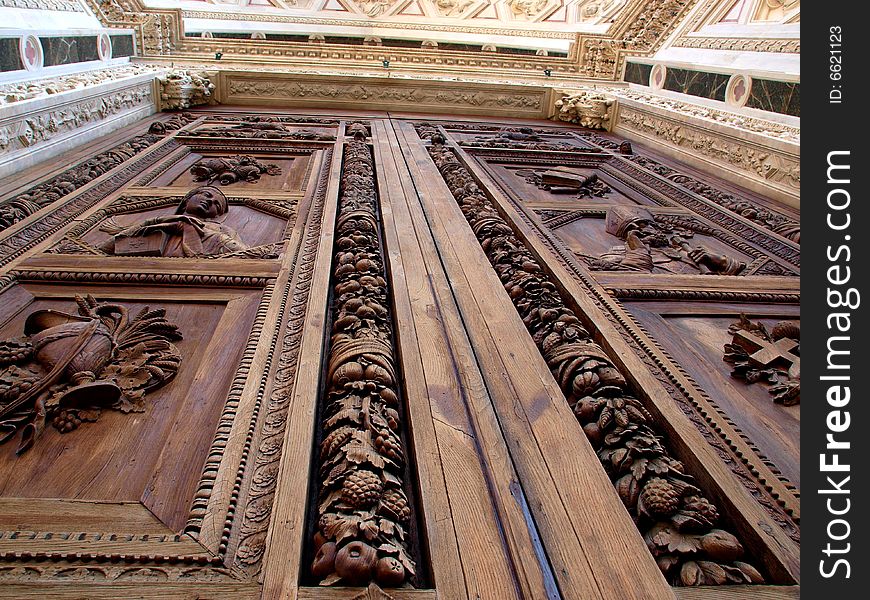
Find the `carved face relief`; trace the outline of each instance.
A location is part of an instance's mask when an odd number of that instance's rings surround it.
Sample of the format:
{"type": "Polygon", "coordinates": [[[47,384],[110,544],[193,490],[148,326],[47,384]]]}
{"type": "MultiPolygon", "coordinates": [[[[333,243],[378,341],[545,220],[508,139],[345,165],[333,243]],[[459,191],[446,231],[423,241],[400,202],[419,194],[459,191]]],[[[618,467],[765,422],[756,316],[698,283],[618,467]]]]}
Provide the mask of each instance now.
{"type": "Polygon", "coordinates": [[[208,186],[202,186],[194,190],[186,196],[183,204],[182,213],[206,219],[213,219],[228,212],[228,207],[226,197],[220,191],[208,186]]]}

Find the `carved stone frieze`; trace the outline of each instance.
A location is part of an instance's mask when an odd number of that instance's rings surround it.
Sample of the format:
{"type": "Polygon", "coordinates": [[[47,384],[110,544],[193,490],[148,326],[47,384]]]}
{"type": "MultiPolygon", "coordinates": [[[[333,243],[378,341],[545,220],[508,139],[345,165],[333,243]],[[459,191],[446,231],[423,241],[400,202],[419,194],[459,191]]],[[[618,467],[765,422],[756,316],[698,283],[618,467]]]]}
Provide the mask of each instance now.
{"type": "Polygon", "coordinates": [[[722,124],[735,129],[778,139],[797,144],[800,142],[800,128],[732,112],[708,107],[693,103],[625,88],[607,87],[606,93],[620,99],[630,100],[650,106],[659,107],[673,113],[677,113],[718,124],[722,124]]]}
{"type": "Polygon", "coordinates": [[[318,520],[314,542],[317,552],[310,571],[324,585],[365,585],[374,580],[381,586],[398,587],[415,578],[416,565],[411,556],[408,537],[413,516],[405,479],[407,452],[403,440],[402,421],[389,294],[379,240],[378,209],[372,152],[360,135],[346,145],[335,243],[333,324],[323,402],[322,441],[320,446],[318,520]]]}
{"type": "Polygon", "coordinates": [[[684,122],[670,118],[660,117],[628,107],[622,107],[619,111],[617,126],[629,131],[635,131],[662,143],[694,154],[698,154],[753,178],[790,191],[796,194],[800,188],[800,158],[766,148],[743,142],[694,127],[684,122]]]}
{"type": "Polygon", "coordinates": [[[0,7],[18,8],[36,10],[44,10],[64,12],[86,12],[85,8],[78,0],[0,0],[0,7]]]}
{"type": "Polygon", "coordinates": [[[337,77],[272,75],[255,76],[252,72],[240,77],[233,73],[227,73],[225,90],[221,98],[228,103],[288,103],[309,106],[359,106],[385,108],[414,106],[421,110],[454,113],[458,112],[539,118],[546,117],[548,90],[544,88],[515,86],[506,90],[498,86],[435,81],[390,79],[375,81],[337,77]]]}
{"type": "Polygon", "coordinates": [[[0,85],[0,106],[53,95],[73,90],[93,87],[100,84],[134,77],[145,74],[159,72],[163,68],[152,65],[131,64],[122,66],[68,75],[60,75],[55,77],[0,85]]]}
{"type": "Polygon", "coordinates": [[[182,110],[203,105],[213,104],[215,85],[210,79],[211,75],[206,72],[198,72],[190,70],[174,69],[156,78],[160,87],[159,99],[160,108],[164,110],[182,110]]]}
{"type": "Polygon", "coordinates": [[[5,122],[0,127],[0,156],[31,149],[59,135],[74,131],[88,124],[98,122],[128,110],[152,104],[152,93],[150,84],[141,84],[125,89],[119,90],[98,98],[91,98],[33,113],[26,113],[17,119],[5,122]]]}
{"type": "Polygon", "coordinates": [[[751,383],[765,382],[774,402],[789,406],[800,403],[800,323],[795,321],[780,321],[769,331],[762,323],[750,321],[745,315],[741,315],[739,320],[731,325],[728,330],[733,336],[732,342],[725,345],[723,360],[732,365],[732,377],[751,383]]]}
{"type": "Polygon", "coordinates": [[[49,423],[62,433],[73,431],[83,423],[96,421],[104,408],[126,412],[145,412],[145,393],[167,384],[175,375],[183,358],[171,342],[182,339],[177,327],[165,320],[165,311],[144,309],[134,315],[121,304],[99,302],[90,296],[77,298],[78,314],[51,310],[38,310],[28,316],[21,339],[0,341],[0,430],[4,434],[0,443],[7,441],[20,432],[19,454],[30,448],[49,423]]]}
{"type": "Polygon", "coordinates": [[[516,236],[453,153],[435,139],[430,154],[459,205],[576,415],[624,503],[637,524],[662,571],[671,582],[678,585],[717,585],[729,583],[760,583],[765,580],[755,567],[742,560],[745,550],[735,536],[718,527],[719,511],[695,484],[682,463],[673,458],[664,443],[654,419],[634,396],[625,378],[602,347],[596,342],[577,316],[565,303],[539,263],[516,236]]]}
{"type": "Polygon", "coordinates": [[[556,101],[555,105],[556,113],[555,117],[559,120],[578,124],[582,127],[593,129],[609,130],[613,111],[614,99],[605,94],[595,91],[582,91],[576,93],[566,94],[556,101]]]}
{"type": "Polygon", "coordinates": [[[763,52],[783,54],[800,54],[800,38],[773,39],[761,38],[745,38],[735,37],[731,38],[688,36],[679,38],[673,43],[674,47],[707,49],[714,50],[727,50],[743,52],[763,52]]]}

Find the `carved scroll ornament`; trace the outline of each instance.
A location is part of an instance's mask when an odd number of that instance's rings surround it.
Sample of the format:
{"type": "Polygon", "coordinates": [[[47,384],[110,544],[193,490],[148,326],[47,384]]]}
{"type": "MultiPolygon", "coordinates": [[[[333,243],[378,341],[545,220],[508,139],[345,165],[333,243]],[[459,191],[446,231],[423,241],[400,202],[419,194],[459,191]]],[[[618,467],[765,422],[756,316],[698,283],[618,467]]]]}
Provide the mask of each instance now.
{"type": "Polygon", "coordinates": [[[0,341],[0,443],[7,441],[20,431],[19,454],[30,448],[49,422],[61,433],[71,432],[85,422],[97,421],[103,409],[113,409],[126,413],[145,411],[145,394],[166,384],[175,376],[181,361],[181,354],[171,342],[182,339],[177,327],[165,319],[165,310],[145,308],[133,317],[124,305],[99,302],[90,296],[83,298],[76,296],[78,314],[49,310],[34,311],[26,320],[23,339],[0,341]]]}
{"type": "Polygon", "coordinates": [[[406,454],[401,435],[402,428],[392,336],[390,304],[378,237],[377,200],[371,151],[360,135],[346,145],[334,256],[334,318],[326,384],[323,437],[320,447],[320,495],[317,527],[314,542],[317,553],[310,571],[324,585],[365,585],[373,581],[383,586],[397,587],[414,578],[416,566],[409,554],[407,535],[412,516],[404,479],[406,454]]]}
{"type": "Polygon", "coordinates": [[[435,136],[430,153],[543,356],[626,507],[636,523],[663,573],[674,585],[717,585],[729,583],[762,583],[764,577],[750,564],[741,560],[746,551],[734,535],[718,527],[719,511],[695,484],[682,463],[671,456],[662,439],[653,417],[633,395],[626,380],[601,346],[597,344],[573,311],[568,308],[536,259],[516,236],[453,153],[442,145],[443,138],[435,136]]]}
{"type": "MultiPolygon", "coordinates": [[[[565,151],[576,149],[572,146],[561,142],[551,142],[546,140],[539,135],[530,127],[520,127],[518,128],[503,128],[491,136],[476,136],[470,140],[460,140],[459,145],[472,148],[504,148],[516,150],[565,151]]],[[[427,132],[421,135],[432,135],[427,132]]]]}

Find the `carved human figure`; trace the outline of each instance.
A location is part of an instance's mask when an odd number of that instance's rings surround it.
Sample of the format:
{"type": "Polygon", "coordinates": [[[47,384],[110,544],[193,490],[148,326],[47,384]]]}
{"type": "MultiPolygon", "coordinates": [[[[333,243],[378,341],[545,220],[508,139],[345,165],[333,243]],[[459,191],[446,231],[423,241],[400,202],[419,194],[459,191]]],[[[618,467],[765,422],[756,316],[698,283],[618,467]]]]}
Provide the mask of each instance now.
{"type": "Polygon", "coordinates": [[[625,244],[611,247],[608,251],[596,257],[577,253],[588,262],[593,269],[650,272],[657,270],[673,273],[690,273],[736,275],[745,268],[746,264],[724,254],[716,254],[701,245],[692,245],[689,241],[695,233],[688,229],[663,226],[657,222],[649,211],[641,208],[620,206],[608,209],[606,219],[606,232],[624,240],[625,244]]]}
{"type": "Polygon", "coordinates": [[[101,246],[101,250],[113,255],[180,257],[191,257],[231,253],[247,249],[235,230],[221,223],[229,211],[228,198],[218,189],[211,186],[200,186],[188,192],[181,201],[174,215],[152,218],[117,232],[101,246]]]}

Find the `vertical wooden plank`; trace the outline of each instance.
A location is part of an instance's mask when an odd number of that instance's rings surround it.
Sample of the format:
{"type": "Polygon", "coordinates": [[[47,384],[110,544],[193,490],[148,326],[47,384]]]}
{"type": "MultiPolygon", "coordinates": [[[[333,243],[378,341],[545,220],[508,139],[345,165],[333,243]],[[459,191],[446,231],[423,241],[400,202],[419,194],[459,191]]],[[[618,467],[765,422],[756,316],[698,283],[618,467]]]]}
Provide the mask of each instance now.
{"type": "Polygon", "coordinates": [[[323,212],[320,241],[318,245],[299,351],[299,355],[277,480],[275,495],[262,569],[263,599],[296,598],[305,531],[305,520],[313,445],[314,426],[320,385],[321,359],[324,343],[324,324],[327,318],[332,253],[344,138],[340,130],[335,143],[323,212]]]}
{"type": "MultiPolygon", "coordinates": [[[[381,201],[387,250],[395,299],[398,341],[403,364],[422,487],[424,470],[437,469],[440,477],[446,477],[446,510],[450,510],[455,539],[470,598],[550,597],[543,571],[550,568],[540,564],[535,554],[536,540],[510,490],[517,479],[451,295],[424,219],[416,218],[409,207],[418,201],[401,154],[403,149],[388,122],[376,123],[376,154],[382,188],[381,201]]],[[[457,569],[440,557],[442,550],[429,534],[436,588],[440,597],[457,597],[457,569]]],[[[426,528],[440,527],[439,515],[430,510],[442,508],[422,490],[426,528]]]]}
{"type": "Polygon", "coordinates": [[[407,145],[408,163],[470,337],[474,346],[524,488],[530,500],[530,509],[537,523],[563,595],[576,598],[666,598],[674,596],[612,486],[559,389],[452,196],[411,124],[403,123],[399,126],[407,145]]]}

